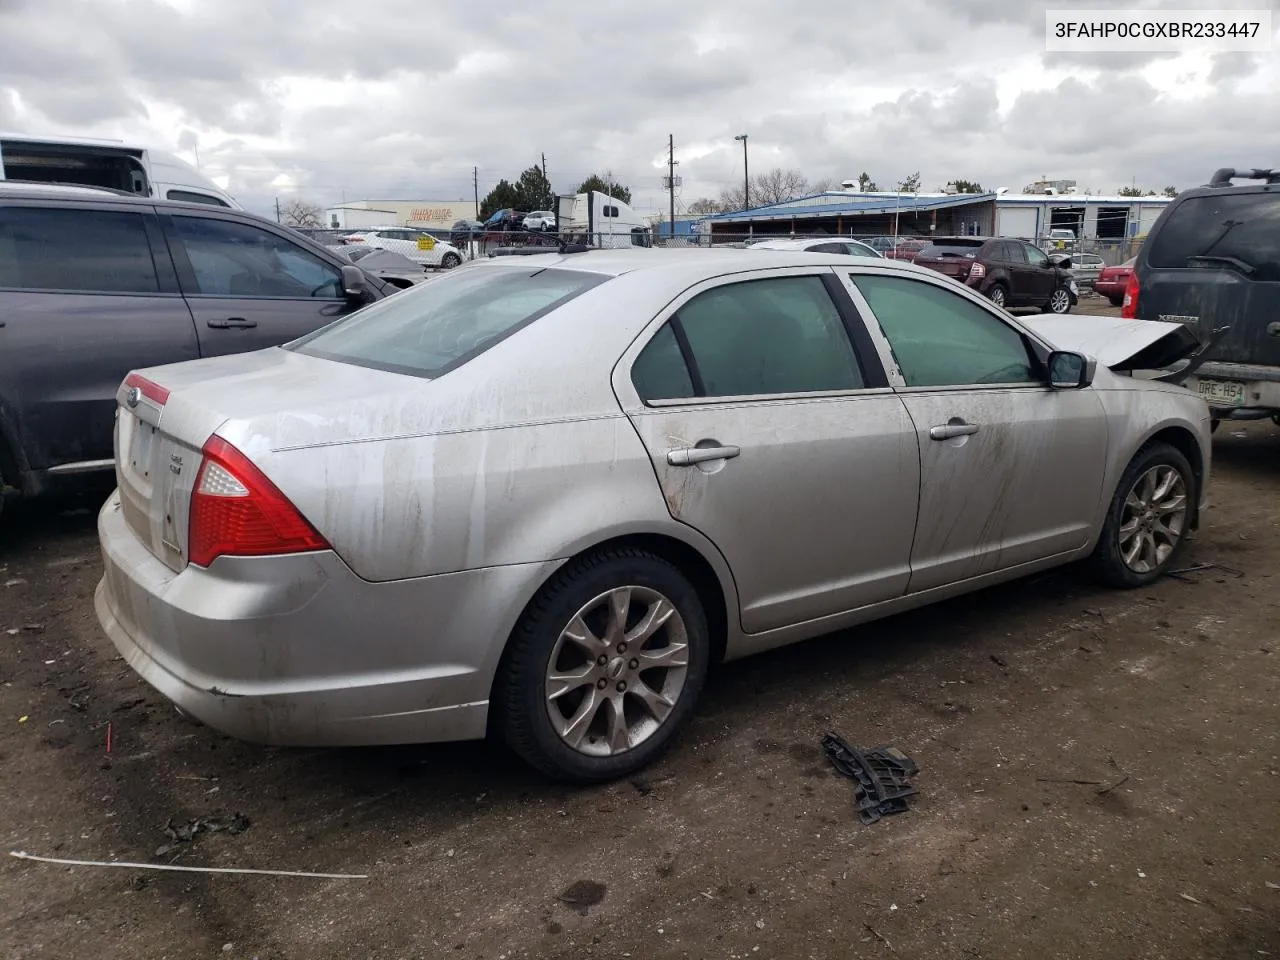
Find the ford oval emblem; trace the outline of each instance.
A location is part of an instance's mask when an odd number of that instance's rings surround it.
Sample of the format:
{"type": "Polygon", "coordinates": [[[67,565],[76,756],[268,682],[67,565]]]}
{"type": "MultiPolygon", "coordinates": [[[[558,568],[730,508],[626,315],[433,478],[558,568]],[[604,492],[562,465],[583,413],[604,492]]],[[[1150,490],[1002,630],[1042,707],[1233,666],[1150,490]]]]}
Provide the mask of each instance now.
{"type": "Polygon", "coordinates": [[[136,408],[141,400],[142,396],[142,392],[139,387],[135,386],[131,388],[126,396],[126,402],[130,408],[136,408]]]}

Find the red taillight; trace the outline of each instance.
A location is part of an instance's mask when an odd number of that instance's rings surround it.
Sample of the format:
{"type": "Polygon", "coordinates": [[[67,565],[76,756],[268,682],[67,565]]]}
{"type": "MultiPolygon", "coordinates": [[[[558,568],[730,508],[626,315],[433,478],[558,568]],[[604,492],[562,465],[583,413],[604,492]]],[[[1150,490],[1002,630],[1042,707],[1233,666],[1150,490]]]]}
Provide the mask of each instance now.
{"type": "Polygon", "coordinates": [[[222,555],[251,556],[287,554],[329,549],[329,545],[272,482],[238,450],[222,438],[213,436],[204,444],[202,461],[191,498],[188,546],[188,562],[206,567],[222,555]]]}
{"type": "Polygon", "coordinates": [[[170,395],[170,391],[152,381],[147,379],[136,373],[129,373],[124,382],[125,387],[138,389],[142,396],[161,406],[165,405],[170,395]]]}
{"type": "Polygon", "coordinates": [[[1127,282],[1120,317],[1130,319],[1136,319],[1139,296],[1139,281],[1136,273],[1130,273],[1127,282]]]}

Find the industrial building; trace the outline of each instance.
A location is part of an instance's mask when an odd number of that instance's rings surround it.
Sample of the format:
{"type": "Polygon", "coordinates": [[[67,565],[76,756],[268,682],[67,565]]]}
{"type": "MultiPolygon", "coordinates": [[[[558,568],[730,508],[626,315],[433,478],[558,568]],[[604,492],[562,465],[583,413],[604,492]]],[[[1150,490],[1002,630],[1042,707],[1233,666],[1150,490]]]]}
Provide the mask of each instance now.
{"type": "Polygon", "coordinates": [[[350,201],[325,210],[325,226],[332,229],[365,229],[378,226],[410,226],[441,229],[447,229],[460,219],[477,219],[477,209],[474,199],[462,200],[370,200],[350,201]]]}
{"type": "Polygon", "coordinates": [[[1163,197],[1130,197],[1051,192],[1014,194],[1002,191],[977,194],[931,193],[869,193],[834,191],[763,207],[711,216],[702,221],[700,232],[714,241],[739,239],[743,236],[831,234],[849,236],[907,235],[911,236],[952,235],[1005,236],[1037,241],[1049,236],[1050,230],[1069,229],[1079,239],[1119,242],[1144,236],[1171,198],[1163,197]]]}

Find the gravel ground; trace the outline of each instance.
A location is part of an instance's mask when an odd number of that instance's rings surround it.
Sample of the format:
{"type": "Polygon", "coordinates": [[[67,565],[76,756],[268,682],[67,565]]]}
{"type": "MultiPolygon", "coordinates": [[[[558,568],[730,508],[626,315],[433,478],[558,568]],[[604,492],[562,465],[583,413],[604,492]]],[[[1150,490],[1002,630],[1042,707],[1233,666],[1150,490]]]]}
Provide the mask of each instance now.
{"type": "Polygon", "coordinates": [[[1208,523],[1184,563],[1217,565],[1131,594],[1103,590],[1076,569],[1062,570],[727,666],[712,680],[694,725],[666,758],[642,778],[585,790],[547,786],[498,749],[478,744],[387,750],[295,751],[238,744],[184,719],[139,681],[99,634],[90,600],[100,572],[90,499],[77,512],[52,504],[8,518],[0,542],[0,830],[6,848],[59,857],[368,874],[366,879],[337,880],[165,873],[0,861],[0,956],[7,958],[358,958],[675,957],[1238,958],[1280,955],[1277,704],[1280,430],[1267,423],[1219,430],[1208,523]],[[852,810],[852,786],[825,766],[818,740],[829,729],[862,746],[893,743],[918,761],[920,793],[909,812],[865,827],[852,810]],[[249,826],[174,843],[165,826],[238,814],[249,826]]]}

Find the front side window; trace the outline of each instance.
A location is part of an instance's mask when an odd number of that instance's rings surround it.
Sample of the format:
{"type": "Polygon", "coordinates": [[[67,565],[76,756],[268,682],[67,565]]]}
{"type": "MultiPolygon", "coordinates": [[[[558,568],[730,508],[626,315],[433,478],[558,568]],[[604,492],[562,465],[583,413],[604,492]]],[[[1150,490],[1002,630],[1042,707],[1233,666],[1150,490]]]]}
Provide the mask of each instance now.
{"type": "Polygon", "coordinates": [[[52,209],[33,207],[7,207],[0,214],[0,288],[81,292],[153,294],[160,290],[142,214],[135,213],[79,209],[52,209]]]}
{"type": "Polygon", "coordinates": [[[557,269],[494,268],[456,271],[380,301],[286,346],[300,353],[408,375],[434,377],[452,370],[529,324],[607,279],[604,275],[557,269]]]}
{"type": "Polygon", "coordinates": [[[908,387],[926,387],[1029,383],[1039,379],[1023,335],[962,295],[927,282],[889,276],[853,276],[853,280],[874,313],[908,387]]]}
{"type": "Polygon", "coordinates": [[[851,390],[865,385],[844,325],[820,277],[814,276],[769,278],[728,284],[700,293],[680,308],[670,324],[674,336],[653,339],[636,363],[642,372],[635,385],[645,399],[671,399],[670,393],[682,386],[671,344],[684,336],[692,362],[686,396],[727,397],[851,390]],[[652,396],[645,396],[645,384],[662,384],[652,396]]]}
{"type": "Polygon", "coordinates": [[[1048,266],[1050,261],[1047,255],[1039,249],[1029,244],[1020,243],[1019,246],[1024,253],[1028,261],[1032,267],[1041,268],[1048,266]]]}
{"type": "Polygon", "coordinates": [[[191,265],[196,284],[195,295],[244,298],[344,299],[341,276],[338,269],[285,239],[254,226],[228,221],[176,215],[173,219],[176,236],[191,265]]]}

